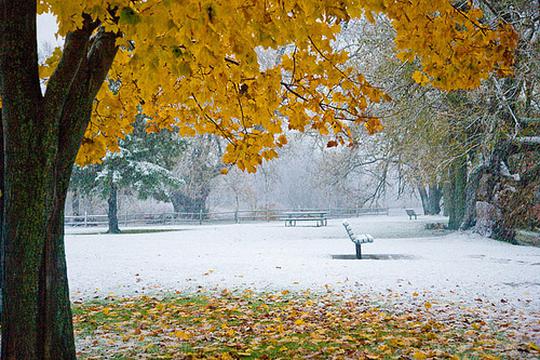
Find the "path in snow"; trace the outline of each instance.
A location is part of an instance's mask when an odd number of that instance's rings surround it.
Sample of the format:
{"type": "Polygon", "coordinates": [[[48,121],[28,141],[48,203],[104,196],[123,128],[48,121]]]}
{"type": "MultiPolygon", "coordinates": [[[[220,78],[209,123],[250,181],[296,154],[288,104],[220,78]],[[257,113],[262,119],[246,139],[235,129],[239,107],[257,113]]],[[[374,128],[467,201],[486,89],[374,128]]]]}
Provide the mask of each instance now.
{"type": "Polygon", "coordinates": [[[540,248],[516,246],[466,233],[437,234],[423,229],[425,223],[444,219],[432,217],[423,217],[417,221],[409,221],[406,216],[367,216],[348,220],[354,231],[371,233],[375,238],[375,243],[363,245],[363,253],[411,255],[412,259],[390,260],[333,260],[330,255],[354,254],[354,246],[347,238],[340,220],[330,220],[327,227],[285,227],[282,222],[224,225],[180,226],[179,231],[141,234],[101,235],[66,235],[66,247],[71,291],[74,299],[111,294],[126,295],[164,290],[229,289],[279,290],[284,289],[296,290],[307,289],[318,291],[328,288],[373,294],[393,292],[407,295],[417,292],[424,296],[473,304],[477,302],[510,305],[535,312],[540,310],[540,248]]]}

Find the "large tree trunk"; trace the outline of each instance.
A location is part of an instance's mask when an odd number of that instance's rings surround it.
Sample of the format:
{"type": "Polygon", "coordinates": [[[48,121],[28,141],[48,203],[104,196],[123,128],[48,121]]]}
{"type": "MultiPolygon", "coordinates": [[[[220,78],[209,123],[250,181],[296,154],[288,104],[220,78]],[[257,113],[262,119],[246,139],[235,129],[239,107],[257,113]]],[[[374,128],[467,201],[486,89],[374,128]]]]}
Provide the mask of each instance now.
{"type": "Polygon", "coordinates": [[[466,160],[463,156],[454,160],[450,166],[449,173],[449,178],[448,180],[449,184],[445,200],[445,205],[448,200],[449,220],[448,229],[457,230],[461,224],[463,220],[465,212],[465,202],[466,198],[465,191],[467,180],[467,165],[466,160]]]}
{"type": "Polygon", "coordinates": [[[420,196],[424,215],[431,215],[430,211],[429,206],[428,194],[425,188],[421,183],[417,187],[418,192],[420,196]]]}
{"type": "Polygon", "coordinates": [[[117,186],[111,179],[109,186],[108,209],[108,222],[109,226],[108,229],[108,233],[117,234],[121,232],[119,228],[118,213],[118,202],[117,197],[118,191],[117,186]]]}
{"type": "Polygon", "coordinates": [[[485,171],[487,167],[485,165],[481,165],[473,170],[469,176],[467,180],[465,191],[465,204],[464,215],[460,227],[461,230],[467,230],[475,226],[476,222],[476,211],[477,193],[481,178],[485,171]]]}
{"type": "Polygon", "coordinates": [[[37,62],[36,25],[36,0],[12,1],[0,0],[0,95],[3,101],[2,114],[4,152],[4,215],[2,221],[3,284],[2,299],[2,359],[48,360],[57,359],[76,359],[65,261],[63,225],[65,202],[72,166],[90,117],[93,100],[103,81],[116,52],[114,35],[102,32],[96,34],[91,46],[89,38],[98,25],[87,19],[81,29],[67,35],[64,54],[55,72],[49,80],[45,97],[41,93],[37,62]]]}
{"type": "MultiPolygon", "coordinates": [[[[5,193],[4,184],[4,142],[2,120],[2,109],[0,106],[0,318],[1,320],[2,306],[2,297],[1,295],[3,287],[3,270],[4,256],[2,238],[2,230],[4,207],[4,197],[5,193]]],[[[1,89],[1,83],[0,86],[1,89]]]]}
{"type": "Polygon", "coordinates": [[[420,195],[423,209],[424,215],[438,215],[441,211],[440,204],[442,196],[442,192],[436,183],[430,183],[427,188],[421,184],[417,186],[418,191],[420,195]]]}
{"type": "Polygon", "coordinates": [[[428,201],[429,205],[429,209],[430,215],[436,215],[440,214],[441,210],[440,204],[442,196],[442,192],[437,183],[434,182],[429,185],[428,201]]]}
{"type": "Polygon", "coordinates": [[[5,278],[3,300],[2,350],[4,359],[74,359],[75,354],[63,238],[63,212],[66,193],[62,191],[70,176],[60,178],[54,176],[50,160],[30,151],[23,155],[19,150],[22,143],[27,143],[31,140],[25,136],[19,136],[17,141],[7,140],[6,170],[6,209],[4,223],[5,278]],[[19,159],[11,158],[16,152],[19,159]],[[42,175],[49,172],[49,176],[42,175]]]}
{"type": "Polygon", "coordinates": [[[450,178],[450,171],[448,171],[448,176],[449,178],[444,182],[443,189],[443,207],[444,205],[443,215],[449,217],[449,218],[455,216],[454,213],[454,204],[453,197],[454,185],[450,178]]]}
{"type": "Polygon", "coordinates": [[[69,164],[64,163],[58,148],[58,134],[43,117],[40,107],[40,89],[36,88],[32,93],[6,101],[3,108],[5,153],[5,211],[3,221],[4,285],[3,290],[2,359],[74,359],[75,355],[63,239],[63,212],[69,177],[69,164]],[[57,171],[67,169],[61,173],[57,171]]]}

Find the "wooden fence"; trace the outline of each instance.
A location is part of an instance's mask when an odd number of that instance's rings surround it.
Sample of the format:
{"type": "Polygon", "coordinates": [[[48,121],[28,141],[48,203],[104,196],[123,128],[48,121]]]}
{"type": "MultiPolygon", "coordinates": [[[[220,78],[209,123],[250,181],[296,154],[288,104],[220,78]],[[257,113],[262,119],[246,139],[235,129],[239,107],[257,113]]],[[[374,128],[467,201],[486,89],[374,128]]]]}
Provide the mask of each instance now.
{"type": "MultiPolygon", "coordinates": [[[[162,213],[149,213],[119,214],[118,218],[120,226],[148,225],[167,225],[190,224],[233,223],[238,223],[264,221],[276,221],[283,218],[283,213],[290,211],[307,211],[315,209],[296,209],[278,210],[270,209],[268,210],[217,212],[179,213],[172,212],[162,213]]],[[[317,209],[317,211],[327,211],[327,218],[341,218],[356,217],[364,215],[388,215],[388,208],[355,208],[351,209],[317,209]]],[[[65,225],[72,227],[78,226],[82,227],[105,226],[109,223],[107,215],[93,215],[85,214],[80,216],[65,216],[65,225]]]]}

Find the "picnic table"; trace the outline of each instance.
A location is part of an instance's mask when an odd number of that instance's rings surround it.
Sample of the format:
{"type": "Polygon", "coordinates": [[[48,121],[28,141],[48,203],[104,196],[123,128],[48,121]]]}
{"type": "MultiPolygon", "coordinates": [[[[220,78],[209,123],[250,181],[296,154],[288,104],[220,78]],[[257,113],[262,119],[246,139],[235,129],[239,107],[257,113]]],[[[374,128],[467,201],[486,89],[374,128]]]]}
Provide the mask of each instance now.
{"type": "Polygon", "coordinates": [[[308,221],[312,221],[316,222],[316,227],[323,226],[327,226],[327,211],[291,211],[289,212],[284,212],[282,218],[285,222],[285,226],[296,226],[296,222],[308,221]]]}

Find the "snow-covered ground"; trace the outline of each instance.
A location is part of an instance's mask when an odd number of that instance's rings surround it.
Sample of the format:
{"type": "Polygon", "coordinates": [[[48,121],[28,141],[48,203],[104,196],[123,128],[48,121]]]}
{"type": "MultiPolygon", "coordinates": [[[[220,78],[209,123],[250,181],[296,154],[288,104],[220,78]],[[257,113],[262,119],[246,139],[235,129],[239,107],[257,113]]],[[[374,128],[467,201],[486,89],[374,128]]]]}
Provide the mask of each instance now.
{"type": "Polygon", "coordinates": [[[285,227],[282,222],[225,225],[179,226],[176,231],[113,235],[78,235],[69,233],[81,229],[67,230],[66,247],[71,291],[74,299],[108,295],[128,295],[166,290],[229,289],[279,290],[283,289],[324,291],[328,289],[353,291],[359,294],[401,294],[405,296],[416,296],[460,302],[505,305],[535,312],[540,311],[540,248],[516,246],[467,233],[447,233],[425,230],[424,223],[444,220],[436,217],[422,217],[417,221],[409,221],[405,215],[393,216],[366,216],[348,220],[356,233],[366,232],[375,236],[375,243],[363,245],[364,254],[399,255],[387,260],[334,260],[331,255],[354,254],[354,246],[348,239],[340,220],[330,220],[327,227],[314,227],[301,224],[296,227],[285,227]]]}

